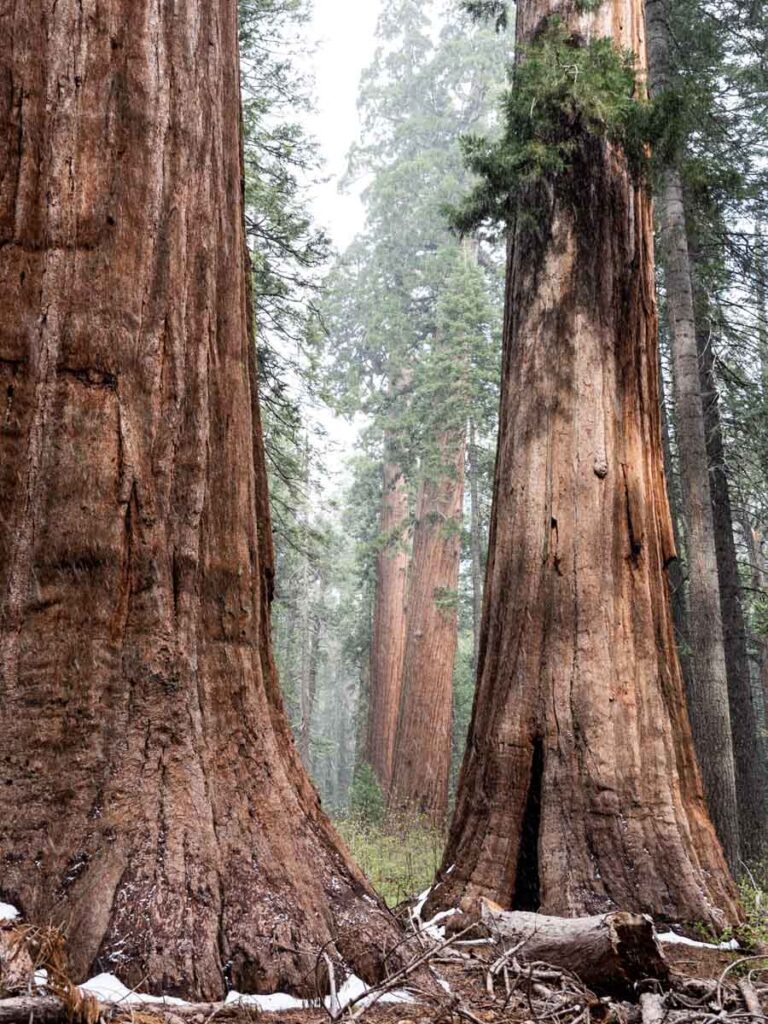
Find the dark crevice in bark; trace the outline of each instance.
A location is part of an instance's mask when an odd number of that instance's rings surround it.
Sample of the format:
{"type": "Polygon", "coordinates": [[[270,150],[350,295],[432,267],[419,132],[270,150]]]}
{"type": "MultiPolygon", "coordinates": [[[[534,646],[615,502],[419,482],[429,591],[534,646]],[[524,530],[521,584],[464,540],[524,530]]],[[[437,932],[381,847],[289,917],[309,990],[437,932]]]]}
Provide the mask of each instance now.
{"type": "Polygon", "coordinates": [[[529,785],[522,825],[521,841],[518,856],[515,891],[513,900],[512,909],[526,911],[538,911],[540,904],[539,849],[544,761],[543,740],[538,736],[534,741],[529,785]]]}

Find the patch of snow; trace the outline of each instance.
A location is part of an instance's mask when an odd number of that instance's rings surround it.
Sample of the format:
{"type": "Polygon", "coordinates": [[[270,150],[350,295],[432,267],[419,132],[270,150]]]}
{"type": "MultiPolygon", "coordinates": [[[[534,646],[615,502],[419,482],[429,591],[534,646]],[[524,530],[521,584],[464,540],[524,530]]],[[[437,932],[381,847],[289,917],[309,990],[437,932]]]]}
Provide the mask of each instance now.
{"type": "MultiPolygon", "coordinates": [[[[314,1009],[320,1005],[319,1000],[303,1000],[285,993],[278,993],[270,995],[245,995],[232,991],[226,997],[225,1003],[256,1007],[263,1012],[269,1013],[293,1010],[314,1009]]],[[[364,981],[354,974],[348,977],[337,994],[337,1011],[346,1008],[350,1003],[359,1001],[364,1004],[374,1001],[385,1003],[414,1003],[414,999],[410,993],[402,989],[390,991],[377,999],[375,993],[367,995],[370,990],[364,981]]],[[[324,997],[323,1003],[327,1010],[331,1010],[331,995],[324,997]]]]}
{"type": "MultiPolygon", "coordinates": [[[[412,1003],[416,1001],[407,991],[402,989],[390,991],[377,998],[375,992],[365,999],[370,990],[365,982],[353,973],[348,977],[337,994],[338,1002],[340,1009],[344,1009],[352,1002],[360,1002],[366,1005],[370,1002],[393,1003],[412,1003]]],[[[324,999],[325,1008],[330,1009],[330,995],[324,999]]]]}
{"type": "Polygon", "coordinates": [[[741,949],[738,942],[735,938],[719,944],[708,943],[687,938],[672,931],[662,933],[657,933],[657,939],[663,943],[684,945],[699,948],[705,948],[723,951],[729,951],[741,949]]]}
{"type": "Polygon", "coordinates": [[[40,968],[35,970],[33,977],[33,983],[36,988],[45,988],[48,981],[48,974],[47,970],[43,968],[40,968]]]}
{"type": "Polygon", "coordinates": [[[382,1003],[397,1004],[415,1004],[416,1000],[411,993],[404,989],[396,989],[385,994],[377,1001],[382,1003]]]}
{"type": "Polygon", "coordinates": [[[180,1006],[189,1005],[186,1001],[174,997],[162,996],[154,996],[130,990],[113,974],[103,973],[78,986],[81,992],[93,996],[103,1003],[136,1004],[162,1004],[172,1006],[180,1006]]]}
{"type": "Polygon", "coordinates": [[[411,912],[412,919],[420,924],[421,921],[421,914],[425,904],[431,892],[431,886],[417,897],[416,903],[411,912]]]}
{"type": "Polygon", "coordinates": [[[16,920],[20,915],[18,909],[14,906],[6,903],[0,902],[0,921],[7,920],[16,920]]]}
{"type": "Polygon", "coordinates": [[[454,908],[436,914],[431,920],[421,925],[421,930],[425,932],[432,937],[437,939],[441,939],[445,937],[445,928],[439,926],[439,922],[443,921],[452,916],[462,913],[460,909],[454,908]]]}
{"type": "Polygon", "coordinates": [[[441,977],[435,972],[435,976],[438,983],[448,994],[452,994],[452,990],[449,984],[445,979],[441,977]]]}

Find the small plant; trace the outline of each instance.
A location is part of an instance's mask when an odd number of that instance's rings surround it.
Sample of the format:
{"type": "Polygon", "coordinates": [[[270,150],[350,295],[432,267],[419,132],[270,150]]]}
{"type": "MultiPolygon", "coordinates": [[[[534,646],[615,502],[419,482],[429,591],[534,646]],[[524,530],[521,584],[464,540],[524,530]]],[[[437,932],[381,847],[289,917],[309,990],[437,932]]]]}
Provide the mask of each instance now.
{"type": "Polygon", "coordinates": [[[745,916],[745,922],[738,932],[738,937],[742,945],[755,950],[768,951],[768,862],[745,869],[739,881],[740,896],[745,916]]]}
{"type": "Polygon", "coordinates": [[[441,861],[445,838],[444,833],[419,817],[391,817],[377,825],[351,814],[335,823],[347,843],[354,857],[376,890],[390,907],[394,907],[405,900],[423,891],[431,885],[441,861]]]}
{"type": "Polygon", "coordinates": [[[356,820],[367,825],[379,825],[383,822],[386,812],[384,796],[373,768],[368,764],[360,764],[356,770],[349,793],[349,807],[351,816],[356,820]]]}

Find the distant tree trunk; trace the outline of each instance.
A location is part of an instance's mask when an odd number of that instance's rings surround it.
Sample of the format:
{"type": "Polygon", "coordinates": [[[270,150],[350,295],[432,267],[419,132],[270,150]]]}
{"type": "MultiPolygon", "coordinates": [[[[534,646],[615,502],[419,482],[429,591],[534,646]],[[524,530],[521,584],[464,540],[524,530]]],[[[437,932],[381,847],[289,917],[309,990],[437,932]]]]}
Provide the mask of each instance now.
{"type": "MultiPolygon", "coordinates": [[[[533,187],[510,234],[500,427],[478,680],[473,716],[442,878],[431,904],[453,905],[459,896],[485,895],[502,906],[570,916],[622,908],[680,921],[734,922],[738,913],[732,883],[707,811],[691,738],[663,568],[675,553],[662,462],[651,208],[645,190],[630,179],[625,158],[615,147],[585,135],[574,150],[572,167],[547,187],[533,187]],[[530,227],[533,202],[544,221],[530,227]]],[[[551,0],[525,0],[517,5],[518,42],[526,44],[556,10],[581,38],[606,36],[644,58],[641,0],[616,0],[580,14],[551,0]]]]}
{"type": "MultiPolygon", "coordinates": [[[[672,349],[674,406],[684,512],[686,520],[691,666],[689,711],[709,808],[730,865],[735,867],[739,859],[739,829],[735,767],[728,696],[728,683],[720,603],[718,569],[697,346],[691,263],[688,245],[682,183],[678,169],[672,163],[663,171],[658,206],[658,215],[672,349]]],[[[647,16],[649,53],[649,78],[652,96],[668,87],[669,41],[665,0],[647,0],[647,16]]]]}
{"type": "Polygon", "coordinates": [[[675,471],[668,417],[664,395],[664,383],[660,373],[662,440],[664,463],[666,469],[667,491],[672,521],[674,542],[678,556],[670,561],[668,568],[668,578],[678,654],[687,692],[691,673],[690,656],[690,639],[688,619],[688,609],[683,568],[679,555],[683,548],[680,528],[681,516],[681,500],[675,471]]]}
{"type": "Polygon", "coordinates": [[[352,771],[352,760],[350,752],[351,746],[350,739],[354,730],[354,722],[353,711],[355,704],[355,687],[345,680],[340,695],[338,714],[336,743],[338,760],[337,765],[337,779],[338,805],[339,809],[346,805],[348,791],[351,783],[352,771]]]}
{"type": "Polygon", "coordinates": [[[128,984],[201,999],[222,998],[228,978],[240,991],[311,990],[321,948],[369,978],[384,971],[384,949],[399,933],[332,831],[299,760],[282,707],[268,630],[274,565],[249,313],[238,123],[239,99],[237,4],[234,0],[47,2],[0,4],[5,89],[0,94],[0,731],[2,854],[1,893],[35,922],[59,924],[66,933],[74,981],[94,971],[113,970],[128,984]]]}
{"type": "MultiPolygon", "coordinates": [[[[753,590],[759,595],[765,595],[768,591],[768,576],[763,549],[763,538],[750,521],[748,515],[744,513],[741,520],[742,529],[751,571],[751,582],[753,590]]],[[[758,648],[757,657],[758,678],[763,697],[763,710],[768,707],[768,640],[763,634],[753,638],[758,648]]]]}
{"type": "Polygon", "coordinates": [[[406,547],[406,534],[409,509],[407,487],[401,468],[393,462],[385,460],[379,527],[381,548],[376,558],[376,587],[374,601],[366,757],[376,774],[383,791],[388,792],[392,775],[392,763],[402,685],[403,660],[405,651],[408,554],[406,547]]]}
{"type": "Polygon", "coordinates": [[[304,764],[307,770],[311,770],[311,747],[312,721],[315,705],[322,624],[322,620],[318,610],[314,609],[310,618],[310,623],[307,658],[301,682],[301,720],[299,732],[299,750],[304,764]]]}
{"type": "Polygon", "coordinates": [[[414,531],[413,554],[409,578],[406,648],[403,671],[403,683],[394,753],[389,805],[391,809],[418,812],[441,824],[447,811],[452,729],[453,675],[457,641],[457,591],[459,574],[466,438],[464,432],[444,435],[440,440],[442,468],[438,479],[425,479],[420,486],[414,531]]]}
{"type": "Polygon", "coordinates": [[[470,547],[472,599],[473,645],[473,673],[477,671],[480,631],[482,615],[484,566],[483,565],[483,542],[482,519],[480,505],[480,491],[476,428],[474,420],[470,418],[469,429],[469,453],[468,464],[470,491],[470,547]]]}
{"type": "Polygon", "coordinates": [[[768,807],[758,712],[754,705],[739,569],[733,529],[733,515],[727,474],[718,396],[714,371],[714,354],[706,320],[701,319],[697,336],[713,513],[719,583],[736,773],[736,781],[742,858],[755,863],[765,850],[768,839],[768,807]]]}

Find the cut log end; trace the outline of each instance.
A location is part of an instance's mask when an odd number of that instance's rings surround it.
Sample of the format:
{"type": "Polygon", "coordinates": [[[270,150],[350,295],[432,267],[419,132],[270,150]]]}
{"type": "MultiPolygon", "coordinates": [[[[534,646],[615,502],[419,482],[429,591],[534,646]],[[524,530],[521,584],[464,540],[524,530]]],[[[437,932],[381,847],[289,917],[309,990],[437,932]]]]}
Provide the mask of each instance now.
{"type": "Polygon", "coordinates": [[[646,979],[666,981],[669,975],[669,967],[655,934],[652,920],[646,915],[624,912],[616,912],[592,917],[576,918],[561,918],[520,911],[506,911],[489,900],[483,898],[462,903],[463,914],[455,919],[464,927],[474,921],[490,935],[520,946],[518,956],[520,960],[544,962],[574,974],[597,993],[628,995],[633,993],[637,984],[646,979]]]}

